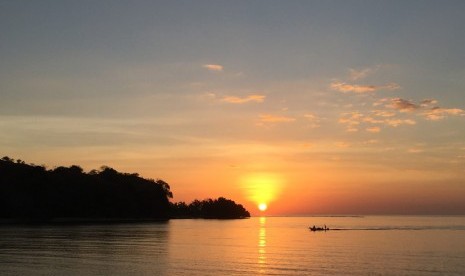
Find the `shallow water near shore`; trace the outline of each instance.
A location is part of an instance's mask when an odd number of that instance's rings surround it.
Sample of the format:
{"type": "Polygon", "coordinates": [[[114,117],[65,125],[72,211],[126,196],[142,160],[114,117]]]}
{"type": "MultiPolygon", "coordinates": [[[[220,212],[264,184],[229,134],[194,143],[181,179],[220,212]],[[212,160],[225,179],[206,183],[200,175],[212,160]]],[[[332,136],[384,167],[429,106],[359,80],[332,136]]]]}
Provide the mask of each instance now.
{"type": "Polygon", "coordinates": [[[413,216],[369,216],[365,217],[257,217],[240,220],[172,220],[168,222],[70,225],[0,225],[0,275],[125,275],[129,274],[148,275],[367,275],[465,275],[465,217],[413,216]],[[333,230],[318,232],[310,232],[308,226],[325,226],[333,230]]]}

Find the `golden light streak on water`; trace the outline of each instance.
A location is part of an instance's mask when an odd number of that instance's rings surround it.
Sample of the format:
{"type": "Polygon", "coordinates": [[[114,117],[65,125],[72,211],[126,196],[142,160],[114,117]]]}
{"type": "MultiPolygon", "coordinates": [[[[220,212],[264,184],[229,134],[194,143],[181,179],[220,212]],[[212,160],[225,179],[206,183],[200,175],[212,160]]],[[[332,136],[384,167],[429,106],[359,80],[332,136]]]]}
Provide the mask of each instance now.
{"type": "Polygon", "coordinates": [[[266,217],[260,217],[259,220],[259,226],[258,247],[258,257],[259,273],[261,274],[265,274],[266,272],[266,264],[267,266],[266,257],[266,217]]]}

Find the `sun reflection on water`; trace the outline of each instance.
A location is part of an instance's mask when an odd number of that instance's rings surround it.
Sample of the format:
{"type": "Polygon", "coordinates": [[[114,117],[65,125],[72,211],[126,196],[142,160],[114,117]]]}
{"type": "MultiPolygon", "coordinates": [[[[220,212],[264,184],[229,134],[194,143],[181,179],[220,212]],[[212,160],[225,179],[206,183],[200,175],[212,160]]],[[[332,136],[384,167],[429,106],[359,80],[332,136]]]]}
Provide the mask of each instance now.
{"type": "Polygon", "coordinates": [[[266,272],[266,217],[260,217],[259,220],[259,227],[258,248],[258,257],[259,273],[261,274],[265,274],[266,272]]]}

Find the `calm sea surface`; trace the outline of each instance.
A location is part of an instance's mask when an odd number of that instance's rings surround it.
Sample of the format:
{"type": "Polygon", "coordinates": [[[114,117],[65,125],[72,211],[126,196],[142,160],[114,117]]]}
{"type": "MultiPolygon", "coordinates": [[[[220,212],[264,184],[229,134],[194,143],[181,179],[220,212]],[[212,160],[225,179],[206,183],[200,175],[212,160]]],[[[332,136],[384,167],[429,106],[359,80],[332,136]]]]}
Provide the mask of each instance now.
{"type": "Polygon", "coordinates": [[[365,217],[259,217],[243,220],[173,220],[163,223],[115,224],[91,225],[17,226],[0,226],[0,275],[221,275],[440,275],[465,275],[465,217],[443,217],[369,216],[365,217]],[[332,229],[342,229],[323,232],[309,232],[308,226],[325,224],[332,229]]]}

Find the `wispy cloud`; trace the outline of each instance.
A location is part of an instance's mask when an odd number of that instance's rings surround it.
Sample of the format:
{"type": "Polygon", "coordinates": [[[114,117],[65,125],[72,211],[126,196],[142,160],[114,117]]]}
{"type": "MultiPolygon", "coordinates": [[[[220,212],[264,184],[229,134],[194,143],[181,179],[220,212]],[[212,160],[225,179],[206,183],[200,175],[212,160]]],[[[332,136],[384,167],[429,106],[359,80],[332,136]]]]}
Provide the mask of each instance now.
{"type": "Polygon", "coordinates": [[[393,98],[389,100],[391,101],[386,105],[386,107],[398,110],[401,112],[411,112],[416,110],[420,108],[421,106],[409,100],[407,100],[400,98],[393,98]]]}
{"type": "MultiPolygon", "coordinates": [[[[361,111],[356,111],[341,113],[338,122],[345,126],[346,131],[354,133],[363,130],[373,133],[379,133],[382,129],[390,127],[394,128],[402,126],[412,126],[417,124],[418,116],[430,121],[438,121],[451,116],[465,116],[465,110],[460,108],[444,108],[439,106],[436,99],[429,98],[418,101],[397,97],[377,99],[375,93],[379,90],[396,90],[401,87],[395,82],[382,85],[373,84],[367,85],[354,82],[356,82],[364,79],[375,73],[383,67],[383,65],[377,65],[375,66],[355,69],[350,67],[348,78],[344,81],[334,79],[330,84],[331,89],[342,93],[346,93],[362,95],[370,94],[370,97],[363,97],[366,101],[353,104],[347,104],[343,106],[349,110],[357,106],[361,111]],[[370,109],[370,101],[372,107],[370,109]]],[[[358,101],[363,99],[359,97],[358,101]]]]}
{"type": "Polygon", "coordinates": [[[366,116],[363,118],[363,122],[371,123],[372,124],[380,124],[384,123],[384,120],[382,119],[378,119],[370,116],[366,116]]]}
{"type": "Polygon", "coordinates": [[[408,153],[419,153],[424,152],[424,150],[419,148],[410,148],[409,150],[408,148],[408,153]]]}
{"type": "Polygon", "coordinates": [[[223,71],[223,66],[218,64],[204,64],[203,67],[207,69],[207,70],[219,72],[223,71]]]}
{"type": "Polygon", "coordinates": [[[420,104],[422,107],[426,107],[437,104],[438,102],[437,100],[433,99],[425,99],[421,101],[420,104]]]}
{"type": "Polygon", "coordinates": [[[465,111],[461,109],[457,108],[453,108],[449,109],[445,108],[435,107],[434,108],[427,110],[426,110],[423,114],[427,120],[437,121],[443,119],[448,115],[463,116],[465,116],[465,111]]]}
{"type": "MultiPolygon", "coordinates": [[[[365,127],[365,130],[369,132],[376,133],[382,131],[380,126],[384,126],[397,127],[403,125],[414,125],[417,123],[411,119],[399,119],[394,117],[388,116],[377,116],[374,114],[378,113],[379,115],[379,110],[375,110],[377,111],[369,114],[364,114],[358,111],[346,113],[341,114],[339,121],[340,124],[345,124],[347,132],[357,132],[361,127],[365,127]]],[[[392,115],[390,114],[385,114],[381,113],[381,115],[392,115]]]]}
{"type": "Polygon", "coordinates": [[[372,72],[371,68],[367,68],[359,70],[353,69],[349,69],[350,79],[354,81],[365,78],[366,77],[370,74],[372,73],[372,72]]]}
{"type": "Polygon", "coordinates": [[[392,117],[396,115],[396,113],[391,111],[381,110],[374,110],[372,111],[373,115],[380,117],[392,117]]]}
{"type": "Polygon", "coordinates": [[[334,90],[345,93],[353,92],[354,93],[370,93],[376,91],[376,86],[371,85],[367,85],[363,86],[364,85],[358,85],[350,84],[342,82],[334,82],[332,83],[331,84],[331,88],[334,90]]]}
{"type": "Polygon", "coordinates": [[[382,105],[387,108],[396,110],[400,112],[418,112],[428,120],[436,121],[441,120],[449,116],[465,116],[465,110],[458,108],[442,108],[438,106],[434,106],[439,102],[434,99],[427,99],[423,100],[418,104],[410,100],[399,98],[386,98],[378,101],[373,105],[378,106],[382,105]]]}
{"type": "Polygon", "coordinates": [[[348,148],[352,145],[351,144],[347,142],[341,141],[342,142],[338,142],[334,143],[335,146],[339,148],[348,148]]]}
{"type": "Polygon", "coordinates": [[[309,122],[309,126],[312,128],[316,128],[320,127],[320,118],[316,115],[312,113],[308,113],[304,115],[305,119],[309,122]]]}
{"type": "Polygon", "coordinates": [[[295,121],[296,119],[292,117],[282,116],[273,115],[269,114],[263,114],[259,116],[260,120],[260,122],[267,123],[286,123],[295,121]]]}
{"type": "Polygon", "coordinates": [[[395,90],[400,88],[400,86],[399,85],[395,83],[391,83],[386,85],[381,86],[371,85],[363,85],[351,84],[344,82],[343,82],[336,81],[331,83],[330,87],[334,90],[344,93],[354,93],[359,94],[372,93],[378,90],[383,90],[381,89],[390,90],[395,90]]]}
{"type": "Polygon", "coordinates": [[[349,71],[349,76],[352,81],[357,81],[355,80],[363,79],[379,70],[382,67],[379,65],[375,65],[377,66],[363,68],[361,69],[356,69],[350,68],[349,71]]]}
{"type": "Polygon", "coordinates": [[[210,98],[215,98],[216,96],[216,94],[212,92],[207,92],[202,95],[202,96],[210,98]]]}
{"type": "Polygon", "coordinates": [[[361,122],[364,115],[359,112],[355,111],[353,112],[343,113],[341,117],[338,122],[342,124],[346,125],[346,131],[351,132],[357,132],[358,130],[358,126],[361,122]]]}
{"type": "Polygon", "coordinates": [[[369,132],[375,133],[381,131],[382,127],[387,127],[412,126],[417,124],[416,118],[419,116],[431,121],[438,121],[450,116],[465,116],[465,110],[458,108],[442,108],[435,105],[439,102],[434,99],[426,99],[417,103],[413,101],[400,98],[384,98],[377,101],[372,104],[376,109],[365,112],[356,111],[341,113],[338,123],[345,125],[347,132],[356,132],[360,129],[364,129],[369,132]]]}
{"type": "Polygon", "coordinates": [[[350,126],[346,128],[346,131],[349,132],[358,132],[359,129],[355,127],[350,127],[350,126]]]}
{"type": "Polygon", "coordinates": [[[386,124],[393,127],[397,127],[403,125],[415,125],[416,123],[417,122],[411,119],[389,119],[385,121],[386,124]]]}
{"type": "Polygon", "coordinates": [[[370,127],[366,128],[367,133],[368,132],[375,133],[379,133],[381,130],[381,128],[376,126],[372,126],[374,127],[370,127]]]}
{"type": "Polygon", "coordinates": [[[267,97],[263,95],[254,94],[256,95],[250,95],[243,97],[229,96],[225,96],[221,101],[233,104],[242,104],[252,102],[262,103],[265,99],[267,97]]]}

